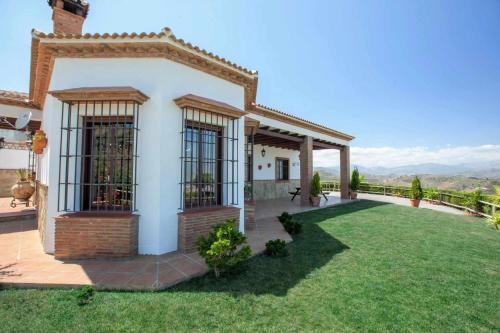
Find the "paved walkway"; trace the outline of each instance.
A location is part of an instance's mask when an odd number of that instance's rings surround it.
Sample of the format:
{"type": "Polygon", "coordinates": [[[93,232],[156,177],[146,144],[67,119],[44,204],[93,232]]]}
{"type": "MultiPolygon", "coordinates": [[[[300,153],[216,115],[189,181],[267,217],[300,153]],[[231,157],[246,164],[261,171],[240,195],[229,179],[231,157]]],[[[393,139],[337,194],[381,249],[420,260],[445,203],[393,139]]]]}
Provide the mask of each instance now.
{"type": "MultiPolygon", "coordinates": [[[[93,285],[99,289],[142,290],[153,290],[162,289],[180,282],[206,273],[208,269],[202,258],[196,253],[184,254],[175,252],[157,256],[151,255],[142,255],[131,258],[111,260],[86,260],[64,261],[57,260],[51,255],[44,253],[41,244],[35,220],[19,220],[7,222],[0,222],[0,285],[22,287],[77,287],[85,285],[93,285]]],[[[288,242],[292,240],[275,217],[258,219],[255,230],[247,231],[247,239],[254,255],[261,253],[265,248],[265,244],[268,240],[280,238],[288,242]]]]}
{"type": "MultiPolygon", "coordinates": [[[[358,193],[358,198],[363,199],[389,203],[407,206],[411,206],[409,198],[404,198],[389,196],[380,195],[364,193],[358,193]]],[[[421,201],[420,208],[424,208],[458,215],[463,215],[464,213],[463,211],[455,208],[443,205],[433,204],[426,201],[421,201]]]]}

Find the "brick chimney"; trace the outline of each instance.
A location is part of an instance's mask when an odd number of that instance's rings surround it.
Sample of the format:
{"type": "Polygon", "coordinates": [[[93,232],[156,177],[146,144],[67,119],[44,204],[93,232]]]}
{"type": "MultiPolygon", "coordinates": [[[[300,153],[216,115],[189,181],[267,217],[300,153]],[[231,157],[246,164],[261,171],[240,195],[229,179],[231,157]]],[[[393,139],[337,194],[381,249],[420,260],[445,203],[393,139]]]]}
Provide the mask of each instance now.
{"type": "Polygon", "coordinates": [[[86,0],[49,0],[48,2],[53,10],[52,21],[53,19],[53,32],[57,33],[82,34],[84,21],[88,13],[89,5],[86,0]]]}

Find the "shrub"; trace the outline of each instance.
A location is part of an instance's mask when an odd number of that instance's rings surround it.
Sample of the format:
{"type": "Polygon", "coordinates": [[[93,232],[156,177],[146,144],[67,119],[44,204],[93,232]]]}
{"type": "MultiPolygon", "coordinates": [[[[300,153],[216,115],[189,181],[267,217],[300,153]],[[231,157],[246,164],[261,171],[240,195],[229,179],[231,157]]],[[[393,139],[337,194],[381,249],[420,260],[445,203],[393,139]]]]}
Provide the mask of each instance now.
{"type": "Polygon", "coordinates": [[[321,192],[321,189],[320,176],[318,172],[316,172],[313,177],[312,180],[310,194],[313,197],[318,197],[321,192]]]}
{"type": "Polygon", "coordinates": [[[477,190],[467,195],[464,201],[464,205],[472,209],[477,212],[481,212],[481,205],[480,201],[482,197],[482,194],[480,190],[477,190]]]}
{"type": "Polygon", "coordinates": [[[277,240],[271,240],[266,243],[266,247],[265,254],[269,256],[278,257],[280,257],[288,255],[288,251],[286,247],[286,243],[285,241],[280,239],[275,239],[277,240]]]}
{"type": "Polygon", "coordinates": [[[301,232],[302,230],[302,225],[293,220],[293,219],[292,215],[287,212],[283,212],[278,218],[281,223],[286,231],[291,235],[297,234],[301,232]]]}
{"type": "Polygon", "coordinates": [[[93,298],[95,294],[95,289],[91,286],[85,286],[77,290],[77,292],[76,296],[78,305],[82,306],[88,304],[93,298]]]}
{"type": "Polygon", "coordinates": [[[360,177],[359,172],[357,168],[354,168],[354,169],[352,172],[350,184],[350,187],[351,191],[356,192],[359,190],[360,184],[360,177]]]}
{"type": "Polygon", "coordinates": [[[430,189],[426,190],[426,194],[425,192],[427,198],[433,201],[435,201],[439,199],[439,194],[438,190],[434,189],[430,189]]]}
{"type": "Polygon", "coordinates": [[[246,243],[246,237],[236,229],[236,222],[233,218],[232,220],[227,220],[225,223],[216,225],[210,233],[206,237],[200,236],[197,241],[197,248],[198,252],[205,260],[208,266],[214,270],[216,278],[220,278],[220,274],[229,270],[250,257],[251,253],[250,247],[246,243]]]}
{"type": "Polygon", "coordinates": [[[283,224],[284,223],[287,221],[292,220],[292,215],[287,212],[283,212],[280,216],[278,216],[279,221],[283,224]]]}
{"type": "Polygon", "coordinates": [[[415,176],[413,180],[412,179],[412,184],[410,192],[410,198],[416,200],[421,200],[423,197],[423,189],[422,189],[420,180],[418,176],[415,176]]]}
{"type": "Polygon", "coordinates": [[[293,220],[289,220],[284,223],[282,223],[285,230],[291,235],[299,234],[302,230],[302,225],[293,220]]]}
{"type": "Polygon", "coordinates": [[[492,216],[489,220],[489,221],[498,231],[500,224],[500,213],[496,213],[496,214],[492,216]]]}

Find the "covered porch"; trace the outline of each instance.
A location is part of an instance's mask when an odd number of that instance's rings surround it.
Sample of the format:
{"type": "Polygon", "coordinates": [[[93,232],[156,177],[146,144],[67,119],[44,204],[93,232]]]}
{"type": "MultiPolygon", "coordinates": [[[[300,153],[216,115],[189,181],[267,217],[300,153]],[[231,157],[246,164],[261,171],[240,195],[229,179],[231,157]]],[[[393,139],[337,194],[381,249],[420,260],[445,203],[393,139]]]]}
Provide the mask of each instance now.
{"type": "Polygon", "coordinates": [[[317,208],[311,206],[310,198],[313,173],[313,150],[335,149],[339,151],[340,177],[340,193],[333,195],[326,193],[321,198],[320,207],[328,206],[342,203],[349,199],[350,165],[350,157],[349,142],[353,137],[324,127],[295,118],[271,109],[267,109],[257,106],[256,113],[245,117],[246,160],[245,165],[245,219],[246,229],[252,230],[254,221],[269,217],[274,217],[285,211],[292,213],[296,213],[317,208]],[[279,121],[270,117],[279,118],[286,121],[279,121]],[[263,111],[262,115],[257,113],[263,111]]]}

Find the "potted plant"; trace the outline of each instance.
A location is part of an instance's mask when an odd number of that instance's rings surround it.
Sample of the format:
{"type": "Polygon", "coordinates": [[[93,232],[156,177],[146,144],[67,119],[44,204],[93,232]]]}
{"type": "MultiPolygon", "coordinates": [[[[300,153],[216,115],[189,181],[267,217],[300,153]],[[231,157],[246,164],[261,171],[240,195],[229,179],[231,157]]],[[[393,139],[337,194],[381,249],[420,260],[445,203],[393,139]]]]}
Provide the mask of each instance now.
{"type": "Polygon", "coordinates": [[[310,195],[311,195],[310,199],[312,204],[312,206],[317,207],[320,205],[320,201],[321,199],[319,195],[320,195],[321,191],[320,176],[318,172],[316,172],[313,177],[311,185],[311,190],[310,195]]]}
{"type": "Polygon", "coordinates": [[[360,180],[360,176],[359,172],[357,168],[354,168],[354,169],[351,176],[350,187],[350,195],[352,200],[357,199],[357,191],[359,190],[361,182],[360,180]]]}
{"type": "Polygon", "coordinates": [[[26,169],[17,169],[16,173],[18,180],[16,184],[12,186],[11,191],[13,198],[22,202],[28,202],[29,198],[34,194],[35,188],[34,184],[30,181],[31,173],[26,169]]]}
{"type": "Polygon", "coordinates": [[[420,180],[418,176],[415,176],[412,182],[412,185],[410,191],[410,198],[411,206],[415,207],[419,207],[420,202],[422,199],[424,195],[420,180]]]}

